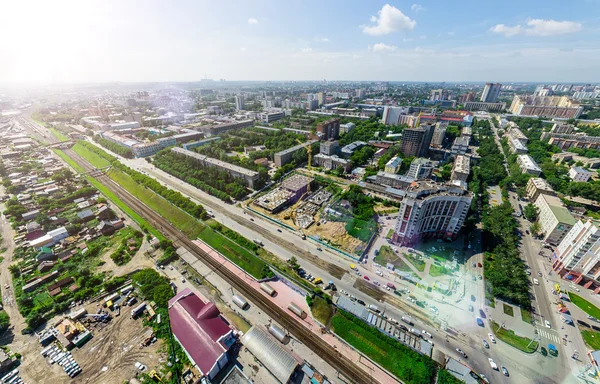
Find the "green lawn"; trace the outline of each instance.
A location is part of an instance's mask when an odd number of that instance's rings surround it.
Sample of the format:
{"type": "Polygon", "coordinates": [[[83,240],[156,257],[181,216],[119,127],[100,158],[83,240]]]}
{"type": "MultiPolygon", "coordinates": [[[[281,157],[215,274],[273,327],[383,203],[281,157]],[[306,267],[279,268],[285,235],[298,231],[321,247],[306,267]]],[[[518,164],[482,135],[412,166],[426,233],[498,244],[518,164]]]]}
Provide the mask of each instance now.
{"type": "Polygon", "coordinates": [[[531,312],[522,308],[521,309],[521,317],[523,321],[530,324],[533,322],[533,318],[531,312]]]}
{"type": "Polygon", "coordinates": [[[503,303],[503,312],[507,315],[514,317],[514,311],[513,307],[505,303],[503,303]]]}
{"type": "Polygon", "coordinates": [[[386,369],[407,384],[429,384],[433,382],[436,367],[433,360],[412,350],[391,337],[385,335],[354,316],[342,310],[338,310],[331,320],[331,325],[334,332],[340,337],[386,369]]]}
{"type": "Polygon", "coordinates": [[[386,236],[387,239],[391,239],[393,235],[394,231],[394,229],[389,229],[389,230],[386,236]]]}
{"type": "Polygon", "coordinates": [[[76,153],[85,159],[96,168],[103,168],[109,166],[110,162],[91,151],[82,145],[78,141],[72,148],[76,153]]]}
{"type": "Polygon", "coordinates": [[[390,263],[394,265],[396,269],[409,272],[413,270],[397,255],[396,255],[390,246],[384,245],[379,250],[378,255],[374,258],[374,262],[384,266],[388,263],[390,263]]]}
{"type": "Polygon", "coordinates": [[[160,215],[168,220],[190,238],[197,238],[205,226],[196,219],[172,204],[151,190],[137,183],[128,175],[114,168],[113,168],[106,174],[112,179],[160,215]]]}
{"type": "Polygon", "coordinates": [[[589,315],[597,319],[600,319],[600,309],[593,304],[588,301],[575,293],[569,292],[568,294],[570,298],[571,302],[577,306],[589,315]]]}
{"type": "Polygon", "coordinates": [[[65,135],[59,131],[54,128],[48,128],[51,133],[60,141],[68,141],[70,140],[68,136],[65,135]]]}
{"type": "Polygon", "coordinates": [[[409,253],[403,253],[403,255],[419,272],[423,272],[425,268],[426,264],[423,260],[420,260],[413,256],[413,254],[409,253]]]}
{"type": "Polygon", "coordinates": [[[502,328],[499,329],[499,324],[493,321],[489,321],[495,336],[499,339],[516,348],[526,353],[533,353],[537,349],[539,344],[537,341],[531,342],[532,340],[529,338],[519,336],[514,333],[514,331],[508,329],[502,328]]]}
{"type": "Polygon", "coordinates": [[[583,330],[582,329],[581,334],[585,342],[591,349],[596,350],[600,349],[600,332],[596,332],[588,330],[583,330]]]}
{"type": "Polygon", "coordinates": [[[333,309],[331,305],[327,303],[324,299],[319,296],[315,295],[314,299],[312,299],[312,303],[311,312],[314,318],[324,325],[327,325],[333,313],[332,309],[333,309]]]}
{"type": "Polygon", "coordinates": [[[434,264],[431,264],[430,268],[429,273],[432,277],[436,277],[450,274],[452,272],[445,267],[434,264]]]}
{"type": "Polygon", "coordinates": [[[205,227],[197,237],[221,253],[230,260],[256,278],[259,279],[264,277],[264,269],[266,265],[262,260],[237,244],[224,237],[220,234],[214,231],[209,227],[205,227]]]}

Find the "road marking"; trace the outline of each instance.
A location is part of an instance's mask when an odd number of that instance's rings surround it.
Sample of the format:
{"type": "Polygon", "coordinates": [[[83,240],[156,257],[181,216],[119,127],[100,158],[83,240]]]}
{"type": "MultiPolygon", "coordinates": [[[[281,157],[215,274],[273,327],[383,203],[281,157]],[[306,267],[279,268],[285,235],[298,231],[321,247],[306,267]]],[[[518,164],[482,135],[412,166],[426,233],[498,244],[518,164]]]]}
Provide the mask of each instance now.
{"type": "Polygon", "coordinates": [[[538,332],[540,335],[541,336],[557,343],[561,342],[560,341],[560,338],[556,335],[553,333],[551,333],[548,331],[540,329],[538,332]]]}

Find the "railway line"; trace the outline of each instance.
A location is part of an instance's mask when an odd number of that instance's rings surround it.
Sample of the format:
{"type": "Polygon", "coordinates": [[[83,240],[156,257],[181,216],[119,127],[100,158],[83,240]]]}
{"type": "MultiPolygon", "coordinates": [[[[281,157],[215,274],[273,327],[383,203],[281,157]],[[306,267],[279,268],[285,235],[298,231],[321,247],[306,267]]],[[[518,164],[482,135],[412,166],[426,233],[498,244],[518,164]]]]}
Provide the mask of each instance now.
{"type": "MultiPolygon", "coordinates": [[[[275,305],[260,292],[244,281],[239,279],[237,275],[212,258],[165,219],[141,202],[122,187],[107,176],[101,175],[96,178],[113,192],[120,199],[142,217],[160,229],[162,233],[173,241],[176,246],[184,246],[197,258],[207,265],[216,273],[233,287],[250,300],[272,318],[277,320],[280,324],[289,330],[297,339],[305,344],[319,356],[331,365],[350,382],[359,383],[375,383],[376,381],[371,374],[362,369],[330,345],[322,342],[318,336],[298,322],[290,313],[275,305]]],[[[64,152],[87,172],[93,171],[94,167],[70,149],[64,152]]]]}

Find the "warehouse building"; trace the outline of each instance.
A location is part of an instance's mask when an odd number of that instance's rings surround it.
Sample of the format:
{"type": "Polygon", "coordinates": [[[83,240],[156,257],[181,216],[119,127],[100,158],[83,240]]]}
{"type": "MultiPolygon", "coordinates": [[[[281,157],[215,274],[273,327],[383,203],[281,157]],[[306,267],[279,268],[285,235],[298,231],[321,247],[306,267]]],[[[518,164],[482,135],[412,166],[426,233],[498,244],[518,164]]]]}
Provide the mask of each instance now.
{"type": "Polygon", "coordinates": [[[173,335],[185,352],[192,364],[196,366],[203,376],[211,380],[229,363],[229,349],[235,344],[236,339],[228,323],[221,315],[214,303],[203,301],[198,295],[189,288],[185,288],[169,301],[169,319],[173,335]]]}

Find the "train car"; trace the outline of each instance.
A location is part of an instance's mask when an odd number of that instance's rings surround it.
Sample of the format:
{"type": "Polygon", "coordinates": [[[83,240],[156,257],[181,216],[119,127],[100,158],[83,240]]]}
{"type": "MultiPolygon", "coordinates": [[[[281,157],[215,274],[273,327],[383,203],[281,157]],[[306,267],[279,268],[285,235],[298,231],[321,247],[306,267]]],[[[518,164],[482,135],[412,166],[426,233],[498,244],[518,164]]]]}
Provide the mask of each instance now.
{"type": "Polygon", "coordinates": [[[269,327],[269,333],[270,333],[279,341],[283,344],[287,344],[289,341],[289,336],[280,328],[276,325],[272,324],[269,327]]]}
{"type": "Polygon", "coordinates": [[[144,302],[142,303],[133,309],[131,311],[131,317],[134,318],[141,314],[146,308],[146,303],[144,302]]]}
{"type": "Polygon", "coordinates": [[[244,310],[248,309],[250,305],[249,304],[245,299],[238,295],[233,295],[233,297],[232,301],[239,307],[243,310],[244,310]]]}
{"type": "Polygon", "coordinates": [[[302,319],[304,319],[307,317],[307,313],[300,308],[300,307],[293,303],[290,303],[288,306],[288,310],[289,310],[295,314],[302,319]]]}
{"type": "Polygon", "coordinates": [[[276,292],[277,294],[276,290],[267,283],[261,283],[260,286],[261,290],[262,290],[270,296],[275,296],[276,292]]]}
{"type": "Polygon", "coordinates": [[[133,291],[134,289],[133,285],[128,285],[120,290],[121,295],[126,295],[133,291]]]}

